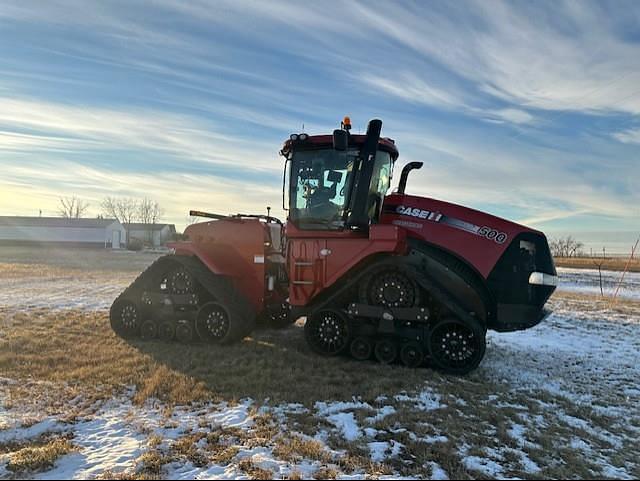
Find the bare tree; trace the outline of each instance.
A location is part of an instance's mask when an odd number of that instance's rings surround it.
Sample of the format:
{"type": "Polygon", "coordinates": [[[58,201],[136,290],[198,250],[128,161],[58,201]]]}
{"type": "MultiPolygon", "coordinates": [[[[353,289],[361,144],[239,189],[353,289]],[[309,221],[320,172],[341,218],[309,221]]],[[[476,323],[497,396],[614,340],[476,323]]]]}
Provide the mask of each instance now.
{"type": "Polygon", "coordinates": [[[568,236],[563,238],[551,239],[549,245],[553,256],[558,257],[574,257],[578,255],[581,255],[581,251],[584,246],[582,242],[578,241],[571,236],[568,236]]]}
{"type": "Polygon", "coordinates": [[[138,214],[138,201],[133,198],[126,198],[106,197],[101,204],[103,212],[106,217],[115,218],[123,224],[125,228],[128,246],[130,241],[129,236],[130,224],[135,220],[138,214]]]}
{"type": "Polygon", "coordinates": [[[140,201],[138,205],[138,209],[137,220],[146,226],[147,241],[152,242],[153,240],[153,227],[160,219],[164,215],[164,211],[160,206],[158,202],[145,197],[145,198],[140,201]]]}
{"type": "Polygon", "coordinates": [[[141,223],[146,224],[156,224],[164,214],[164,210],[160,206],[158,202],[145,197],[145,198],[140,201],[138,205],[138,213],[137,218],[141,223]]]}
{"type": "Polygon", "coordinates": [[[62,197],[59,199],[60,203],[58,208],[58,212],[60,216],[65,218],[72,219],[78,219],[82,217],[86,212],[89,206],[89,203],[83,201],[75,196],[70,197],[62,197]]]}

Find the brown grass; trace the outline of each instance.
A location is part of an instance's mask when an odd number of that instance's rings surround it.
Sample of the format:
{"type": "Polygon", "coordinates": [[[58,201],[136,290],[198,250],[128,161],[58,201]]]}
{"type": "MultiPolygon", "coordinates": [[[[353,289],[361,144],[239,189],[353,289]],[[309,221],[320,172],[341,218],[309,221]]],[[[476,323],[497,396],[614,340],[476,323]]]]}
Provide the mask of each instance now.
{"type": "Polygon", "coordinates": [[[280,459],[289,462],[296,462],[305,459],[314,460],[329,464],[332,460],[331,455],[327,452],[323,444],[318,441],[311,439],[305,439],[294,434],[293,436],[285,438],[280,438],[276,440],[276,445],[273,451],[274,455],[280,459]]]}
{"type": "Polygon", "coordinates": [[[255,465],[251,459],[247,458],[239,462],[238,467],[248,475],[251,479],[260,480],[269,480],[273,479],[273,474],[270,470],[266,470],[259,467],[255,465]]]}
{"type": "MultiPolygon", "coordinates": [[[[599,258],[588,258],[579,257],[575,258],[554,258],[555,264],[558,267],[576,268],[593,269],[597,269],[600,263],[603,270],[607,270],[620,271],[624,270],[627,265],[628,257],[612,258],[603,259],[599,258]]],[[[631,272],[640,272],[640,258],[633,258],[629,264],[628,270],[631,272]]]]}
{"type": "Polygon", "coordinates": [[[6,467],[9,471],[19,474],[37,472],[52,468],[56,460],[62,456],[76,449],[66,437],[57,437],[41,445],[36,444],[24,447],[14,452],[9,455],[9,461],[6,467]]]}

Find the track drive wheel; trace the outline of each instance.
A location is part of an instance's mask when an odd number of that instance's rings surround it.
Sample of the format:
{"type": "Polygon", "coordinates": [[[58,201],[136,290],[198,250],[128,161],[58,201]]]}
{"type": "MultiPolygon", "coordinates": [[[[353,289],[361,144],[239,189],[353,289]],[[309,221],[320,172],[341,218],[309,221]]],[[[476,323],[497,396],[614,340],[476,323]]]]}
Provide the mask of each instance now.
{"type": "Polygon", "coordinates": [[[339,310],[329,309],[323,309],[313,313],[307,320],[305,327],[305,337],[308,344],[313,351],[319,354],[327,356],[334,356],[340,354],[346,350],[349,346],[350,331],[346,317],[339,310]]]}
{"type": "Polygon", "coordinates": [[[400,353],[400,358],[403,364],[408,367],[413,368],[419,367],[424,360],[424,353],[423,349],[420,344],[414,341],[405,343],[401,348],[400,353]]]}
{"type": "Polygon", "coordinates": [[[391,364],[397,357],[398,351],[395,342],[389,339],[383,339],[376,342],[375,348],[374,350],[376,359],[383,364],[391,364]]]}
{"type": "Polygon", "coordinates": [[[399,307],[403,308],[416,306],[420,304],[420,289],[412,278],[409,272],[401,268],[390,266],[385,266],[374,271],[367,282],[361,284],[359,295],[361,302],[372,305],[391,308],[395,307],[399,307]]]}
{"type": "Polygon", "coordinates": [[[372,355],[373,351],[373,344],[370,338],[364,337],[357,337],[351,342],[350,349],[351,356],[355,359],[360,361],[364,361],[370,359],[372,355]]]}
{"type": "Polygon", "coordinates": [[[163,283],[166,287],[166,289],[170,294],[177,295],[185,295],[194,293],[195,283],[192,276],[184,266],[176,266],[174,269],[168,272],[163,283]]]}
{"type": "Polygon", "coordinates": [[[120,337],[127,338],[133,338],[140,334],[140,327],[142,322],[140,309],[138,305],[130,300],[122,299],[123,300],[118,300],[111,306],[110,313],[110,323],[112,328],[120,337]]]}
{"type": "Polygon", "coordinates": [[[471,325],[454,318],[448,318],[437,323],[430,332],[428,345],[432,362],[438,369],[451,374],[466,374],[478,367],[484,356],[486,347],[485,329],[478,325],[471,325]]]}

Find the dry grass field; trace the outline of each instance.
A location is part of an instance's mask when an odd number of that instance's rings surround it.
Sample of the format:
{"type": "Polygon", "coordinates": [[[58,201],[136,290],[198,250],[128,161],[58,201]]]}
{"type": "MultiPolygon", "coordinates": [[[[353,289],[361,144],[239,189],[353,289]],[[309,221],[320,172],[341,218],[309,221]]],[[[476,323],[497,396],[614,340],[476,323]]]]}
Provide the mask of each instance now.
{"type": "Polygon", "coordinates": [[[556,293],[550,305],[556,312],[545,324],[524,333],[490,336],[487,357],[479,369],[465,378],[446,376],[427,368],[415,369],[312,355],[304,344],[301,321],[285,331],[259,330],[236,346],[218,347],[121,340],[110,331],[106,306],[113,292],[126,285],[152,257],[132,257],[120,264],[123,254],[101,254],[71,267],[39,257],[5,253],[0,258],[0,477],[63,476],[136,478],[245,477],[254,479],[359,477],[466,478],[502,477],[535,478],[640,477],[640,386],[638,365],[640,348],[640,302],[625,299],[613,305],[606,300],[574,293],[556,293]],[[34,279],[43,279],[45,285],[66,287],[70,303],[60,294],[49,296],[34,279]],[[13,302],[6,291],[17,287],[33,291],[17,293],[13,302]],[[92,296],[106,298],[91,304],[80,300],[92,296]]]}
{"type": "Polygon", "coordinates": [[[636,256],[630,262],[627,257],[605,258],[607,259],[595,258],[585,258],[581,257],[569,258],[554,258],[557,267],[592,269],[597,269],[599,264],[602,270],[621,271],[628,267],[628,272],[640,272],[640,258],[636,256]]]}

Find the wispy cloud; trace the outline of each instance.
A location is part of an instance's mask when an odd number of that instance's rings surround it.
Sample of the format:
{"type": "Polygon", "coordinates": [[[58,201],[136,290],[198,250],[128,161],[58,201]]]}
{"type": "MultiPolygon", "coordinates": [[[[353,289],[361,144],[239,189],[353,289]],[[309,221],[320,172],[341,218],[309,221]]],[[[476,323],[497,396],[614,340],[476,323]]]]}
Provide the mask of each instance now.
{"type": "Polygon", "coordinates": [[[640,128],[633,128],[621,132],[617,132],[612,135],[620,141],[625,143],[636,144],[640,144],[640,128]]]}
{"type": "Polygon", "coordinates": [[[245,165],[245,169],[272,170],[278,168],[266,147],[262,151],[256,141],[219,132],[219,126],[212,122],[184,115],[141,109],[128,111],[99,108],[87,108],[33,100],[0,98],[0,128],[6,129],[11,128],[12,132],[4,130],[0,139],[0,150],[21,151],[29,152],[35,150],[68,150],[73,151],[90,150],[137,149],[162,152],[188,159],[192,161],[224,166],[237,166],[239,158],[253,160],[245,165]]]}
{"type": "Polygon", "coordinates": [[[638,220],[640,199],[630,180],[639,175],[635,148],[640,142],[636,119],[640,112],[640,69],[637,30],[640,8],[637,2],[604,4],[593,2],[405,2],[359,1],[296,5],[286,1],[201,1],[158,0],[151,3],[55,1],[36,4],[12,0],[0,4],[0,163],[9,167],[0,178],[0,192],[14,191],[15,196],[3,198],[0,210],[14,213],[36,198],[38,204],[76,187],[93,200],[107,183],[120,192],[150,192],[181,210],[208,197],[223,206],[239,205],[244,210],[259,210],[281,185],[264,186],[280,173],[281,164],[276,153],[287,133],[304,128],[311,133],[329,131],[344,114],[350,114],[358,127],[375,115],[385,119],[385,134],[396,137],[404,160],[426,160],[430,166],[414,176],[415,191],[488,209],[499,214],[542,224],[568,216],[595,215],[624,217],[629,225],[638,220]],[[176,182],[198,194],[177,202],[176,182]],[[36,181],[39,168],[56,173],[36,181]],[[62,169],[73,169],[73,177],[62,177],[62,169]],[[30,200],[11,204],[18,194],[30,200]]]}

